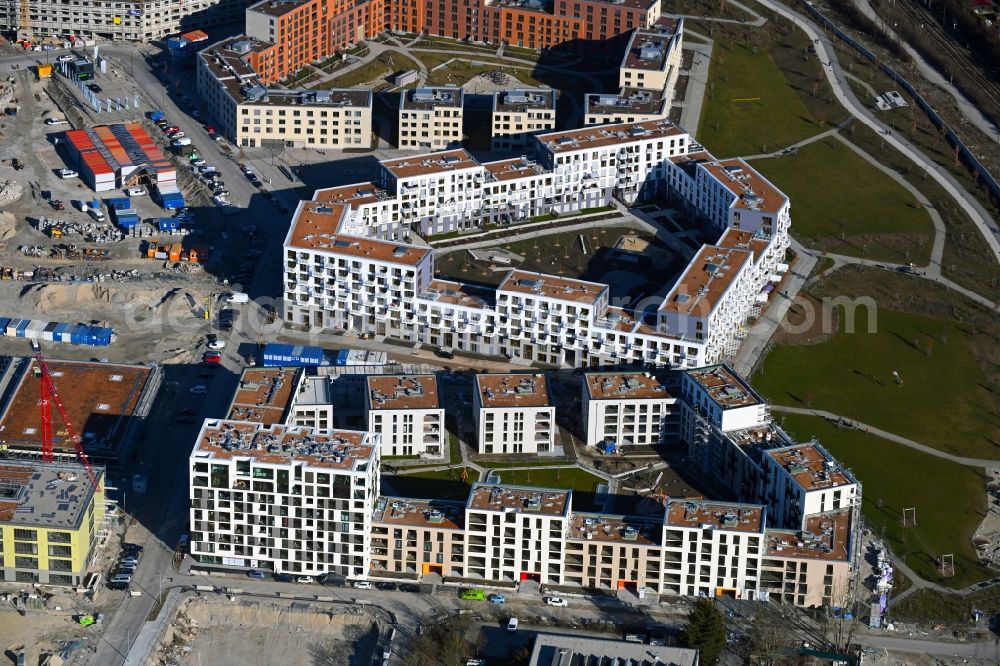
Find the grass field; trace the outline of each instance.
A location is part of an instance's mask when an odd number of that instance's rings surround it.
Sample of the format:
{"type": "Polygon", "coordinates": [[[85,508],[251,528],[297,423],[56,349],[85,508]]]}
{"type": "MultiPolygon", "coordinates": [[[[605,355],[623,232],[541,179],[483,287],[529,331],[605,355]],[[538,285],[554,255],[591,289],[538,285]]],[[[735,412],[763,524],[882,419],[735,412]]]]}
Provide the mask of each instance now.
{"type": "Polygon", "coordinates": [[[381,492],[386,495],[394,495],[416,498],[466,500],[472,484],[478,481],[478,472],[471,468],[453,467],[446,470],[418,472],[410,474],[383,475],[381,479],[381,492]],[[461,478],[463,468],[467,471],[467,480],[463,482],[461,478]]]}
{"type": "Polygon", "coordinates": [[[386,57],[381,56],[359,67],[336,78],[315,87],[323,89],[354,87],[373,81],[384,79],[391,74],[417,68],[417,64],[409,58],[393,51],[391,55],[391,65],[386,62],[386,57]]]}
{"type": "Polygon", "coordinates": [[[913,262],[923,265],[929,260],[933,236],[933,225],[929,215],[907,190],[870,164],[836,138],[829,137],[800,148],[796,154],[754,161],[753,165],[790,197],[793,205],[792,234],[807,246],[830,252],[893,262],[913,262]]]}
{"type": "Polygon", "coordinates": [[[863,512],[870,527],[877,533],[883,531],[894,552],[922,577],[952,587],[959,588],[990,577],[989,571],[977,564],[971,539],[986,507],[985,480],[979,470],[947,461],[856,430],[839,428],[819,417],[781,415],[784,427],[800,441],[815,436],[833,455],[850,468],[863,485],[863,512]],[[935,558],[946,553],[954,553],[956,576],[942,579],[936,567],[935,558]],[[903,508],[916,507],[917,526],[903,528],[901,521],[903,508]]]}
{"type": "Polygon", "coordinates": [[[841,309],[841,330],[825,343],[807,346],[781,345],[770,352],[752,383],[776,404],[823,409],[958,455],[1000,460],[1000,421],[996,400],[969,345],[969,335],[962,324],[880,308],[877,313],[877,333],[867,333],[866,309],[856,310],[855,333],[844,333],[844,317],[841,309]],[[897,383],[892,372],[897,371],[903,384],[897,383]]]}
{"type": "MultiPolygon", "coordinates": [[[[974,608],[986,613],[987,617],[1000,612],[1000,588],[995,586],[985,590],[976,592],[963,597],[956,594],[944,593],[928,589],[918,590],[891,608],[890,620],[918,622],[928,624],[944,623],[949,624],[972,624],[974,608]]],[[[983,619],[981,626],[986,623],[983,619]]]]}
{"type": "Polygon", "coordinates": [[[709,79],[697,137],[699,141],[718,157],[764,153],[778,150],[823,131],[819,123],[802,102],[771,57],[764,49],[753,49],[738,43],[716,41],[709,73],[709,79]]]}
{"type": "Polygon", "coordinates": [[[505,469],[498,472],[503,484],[526,485],[553,488],[561,488],[592,492],[596,491],[598,485],[605,481],[601,478],[579,468],[557,468],[553,469],[505,469]]]}

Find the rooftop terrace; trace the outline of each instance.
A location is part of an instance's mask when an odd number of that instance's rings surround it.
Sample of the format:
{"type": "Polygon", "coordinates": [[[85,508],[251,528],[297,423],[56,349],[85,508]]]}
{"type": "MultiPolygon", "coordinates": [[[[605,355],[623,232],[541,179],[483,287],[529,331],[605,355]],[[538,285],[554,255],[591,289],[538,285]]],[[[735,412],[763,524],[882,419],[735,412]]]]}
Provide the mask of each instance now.
{"type": "Polygon", "coordinates": [[[464,504],[438,500],[417,500],[405,498],[380,497],[376,505],[373,521],[394,525],[432,529],[450,529],[459,530],[464,528],[464,504]]]}
{"type": "Polygon", "coordinates": [[[610,115],[626,113],[648,115],[663,114],[666,102],[662,94],[656,91],[631,88],[624,88],[619,94],[597,93],[588,93],[585,97],[586,113],[610,115]]]}
{"type": "Polygon", "coordinates": [[[463,89],[456,87],[423,87],[404,90],[401,99],[401,110],[431,110],[442,107],[461,108],[463,103],[463,89]]]}
{"type": "Polygon", "coordinates": [[[571,490],[556,490],[531,487],[503,485],[486,485],[477,483],[471,491],[466,507],[471,510],[490,511],[508,513],[512,512],[554,516],[566,515],[571,503],[571,490]]]}
{"type": "Polygon", "coordinates": [[[814,444],[798,444],[790,447],[770,450],[768,454],[784,469],[791,475],[798,485],[808,491],[819,490],[852,484],[856,482],[843,470],[838,461],[814,444]]]}
{"type": "Polygon", "coordinates": [[[601,294],[608,290],[608,286],[604,284],[537,273],[533,273],[517,270],[511,270],[497,288],[497,293],[503,292],[536,296],[544,296],[551,299],[583,304],[592,304],[597,301],[601,294]]]}
{"type": "Polygon", "coordinates": [[[650,120],[633,123],[626,123],[588,127],[580,129],[549,133],[536,136],[542,145],[557,154],[617,145],[624,141],[646,139],[651,140],[672,137],[686,137],[688,134],[667,120],[650,120]]]}
{"type": "MultiPolygon", "coordinates": [[[[0,522],[17,526],[37,526],[58,529],[74,530],[80,527],[95,491],[86,471],[81,465],[27,462],[8,460],[0,463],[0,522]]],[[[99,483],[104,471],[97,469],[99,483]]]]}
{"type": "Polygon", "coordinates": [[[687,376],[700,385],[709,395],[712,399],[724,409],[738,408],[762,404],[762,400],[750,386],[727,366],[723,365],[714,365],[686,371],[687,376]]]}
{"type": "Polygon", "coordinates": [[[843,510],[832,514],[817,514],[806,518],[805,529],[799,532],[780,530],[767,530],[767,554],[775,556],[815,558],[825,560],[848,560],[850,544],[850,510],[843,510]]]}
{"type": "Polygon", "coordinates": [[[370,375],[367,380],[371,410],[435,409],[441,407],[437,386],[436,376],[430,375],[407,376],[399,375],[370,375]]]}
{"type": "Polygon", "coordinates": [[[630,543],[637,545],[659,545],[661,541],[662,529],[661,524],[646,519],[624,516],[616,516],[604,514],[587,514],[574,512],[571,516],[568,534],[568,538],[592,541],[630,543]]]}
{"type": "Polygon", "coordinates": [[[546,109],[555,110],[556,98],[554,91],[550,89],[515,89],[495,92],[493,99],[493,112],[519,113],[531,110],[546,109]]]}
{"type": "Polygon", "coordinates": [[[303,374],[303,368],[253,367],[244,369],[240,382],[231,402],[227,419],[231,420],[259,422],[268,425],[284,422],[303,374]]]}
{"type": "Polygon", "coordinates": [[[765,510],[764,506],[744,504],[685,500],[668,501],[666,513],[667,526],[697,528],[712,528],[743,532],[759,532],[763,531],[765,510]]]}
{"type": "Polygon", "coordinates": [[[649,373],[637,372],[628,373],[586,373],[585,380],[590,400],[653,399],[669,399],[673,398],[667,390],[667,386],[656,377],[649,373]]]}
{"type": "Polygon", "coordinates": [[[476,374],[477,392],[483,408],[526,407],[545,407],[551,405],[545,375],[540,374],[476,374]]]}

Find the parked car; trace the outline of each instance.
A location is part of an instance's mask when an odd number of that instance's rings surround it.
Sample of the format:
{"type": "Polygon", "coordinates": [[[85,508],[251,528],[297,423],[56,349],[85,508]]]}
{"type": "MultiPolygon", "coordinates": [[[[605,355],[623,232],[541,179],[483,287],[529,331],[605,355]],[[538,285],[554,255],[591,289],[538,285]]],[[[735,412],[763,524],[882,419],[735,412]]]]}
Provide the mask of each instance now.
{"type": "Polygon", "coordinates": [[[353,586],[356,589],[360,589],[369,590],[373,589],[372,583],[368,581],[354,581],[353,586]]]}
{"type": "Polygon", "coordinates": [[[223,350],[226,345],[225,341],[221,340],[213,340],[207,343],[208,349],[213,350],[223,350]]]}
{"type": "Polygon", "coordinates": [[[490,603],[495,604],[504,604],[506,600],[504,595],[496,593],[488,595],[487,599],[490,603]]]}
{"type": "Polygon", "coordinates": [[[62,179],[66,179],[77,178],[79,174],[75,171],[67,168],[62,168],[57,171],[58,176],[62,179]]]}
{"type": "Polygon", "coordinates": [[[191,164],[194,166],[202,166],[206,164],[205,160],[201,158],[196,158],[191,160],[191,164]]]}
{"type": "Polygon", "coordinates": [[[294,582],[301,583],[313,583],[313,577],[305,575],[301,575],[296,578],[294,582]]]}
{"type": "Polygon", "coordinates": [[[64,54],[57,57],[57,62],[71,62],[75,60],[74,56],[70,54],[64,54]]]}
{"type": "Polygon", "coordinates": [[[126,590],[129,586],[129,582],[125,581],[109,581],[107,584],[107,588],[115,590],[126,590]]]}
{"type": "Polygon", "coordinates": [[[169,126],[164,129],[164,132],[169,136],[170,136],[177,133],[181,131],[179,127],[175,126],[169,126]]]}
{"type": "Polygon", "coordinates": [[[94,83],[91,83],[86,86],[92,93],[99,94],[103,92],[102,88],[98,84],[94,83]]]}
{"type": "Polygon", "coordinates": [[[544,602],[545,600],[546,605],[557,607],[568,607],[568,603],[565,599],[558,597],[545,597],[544,602]]]}
{"type": "Polygon", "coordinates": [[[144,551],[144,547],[140,544],[128,543],[124,543],[122,547],[123,552],[140,553],[144,551]]]}
{"type": "Polygon", "coordinates": [[[384,591],[394,591],[398,589],[398,585],[396,583],[388,582],[379,582],[374,585],[376,589],[384,591]]]}
{"type": "Polygon", "coordinates": [[[288,574],[281,573],[279,574],[275,574],[274,577],[275,581],[282,582],[293,582],[294,579],[292,575],[288,574]]]}
{"type": "Polygon", "coordinates": [[[186,137],[186,134],[182,131],[179,131],[172,133],[169,135],[171,139],[181,139],[186,137]]]}
{"type": "Polygon", "coordinates": [[[515,632],[518,627],[518,618],[514,617],[511,617],[508,622],[507,627],[507,631],[511,632],[515,632]]]}
{"type": "Polygon", "coordinates": [[[419,593],[420,589],[419,585],[411,584],[402,584],[398,587],[400,591],[410,593],[419,593]]]}
{"type": "Polygon", "coordinates": [[[246,573],[248,577],[254,580],[265,580],[266,576],[265,572],[258,570],[251,570],[246,573]]]}
{"type": "Polygon", "coordinates": [[[203,385],[197,385],[190,388],[189,392],[193,394],[207,394],[207,387],[203,385]]]}
{"type": "Polygon", "coordinates": [[[475,600],[480,601],[485,599],[485,594],[483,590],[479,589],[466,589],[461,592],[460,597],[463,600],[475,600]]]}
{"type": "Polygon", "coordinates": [[[132,187],[128,188],[124,191],[126,195],[131,197],[140,196],[145,196],[147,193],[144,187],[132,187]]]}
{"type": "Polygon", "coordinates": [[[185,138],[176,139],[171,142],[171,146],[176,148],[184,146],[191,145],[191,141],[190,138],[184,137],[185,138]]]}
{"type": "Polygon", "coordinates": [[[68,120],[50,117],[45,120],[45,124],[50,126],[68,124],[68,120]]]}

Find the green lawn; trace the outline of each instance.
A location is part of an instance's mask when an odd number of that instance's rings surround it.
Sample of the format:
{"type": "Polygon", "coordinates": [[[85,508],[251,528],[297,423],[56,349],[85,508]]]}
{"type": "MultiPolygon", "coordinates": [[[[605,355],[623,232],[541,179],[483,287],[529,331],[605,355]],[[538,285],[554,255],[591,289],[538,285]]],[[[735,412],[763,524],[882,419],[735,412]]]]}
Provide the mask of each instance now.
{"type": "Polygon", "coordinates": [[[815,117],[806,108],[771,57],[764,49],[758,48],[756,53],[749,47],[743,45],[716,41],[709,73],[709,78],[697,137],[698,141],[718,157],[757,154],[778,150],[823,131],[815,117]]]}
{"type": "MultiPolygon", "coordinates": [[[[918,590],[891,608],[890,619],[900,621],[910,621],[931,624],[945,623],[971,625],[973,620],[973,610],[977,609],[985,613],[987,617],[1000,612],[1000,587],[995,586],[964,596],[927,589],[918,590]]],[[[980,620],[980,627],[984,627],[986,620],[980,620]]]]}
{"type": "Polygon", "coordinates": [[[969,345],[970,336],[962,324],[880,308],[877,312],[877,333],[868,333],[866,309],[857,308],[853,333],[846,333],[842,308],[839,332],[826,342],[814,345],[780,345],[769,353],[752,383],[775,404],[826,410],[958,455],[1000,460],[1000,419],[997,402],[969,345]],[[902,386],[895,381],[892,372],[898,371],[902,386]]]}
{"type": "Polygon", "coordinates": [[[755,161],[753,165],[789,196],[792,202],[792,234],[807,246],[830,252],[888,261],[926,264],[930,256],[933,234],[933,224],[928,214],[907,190],[870,164],[836,138],[830,137],[800,148],[797,154],[755,161]]]}
{"type": "Polygon", "coordinates": [[[356,87],[369,82],[386,79],[389,75],[417,68],[417,64],[412,59],[395,52],[389,52],[338,77],[317,86],[322,89],[356,87]],[[391,56],[391,65],[386,61],[391,56]]]}
{"type": "Polygon", "coordinates": [[[526,485],[553,488],[561,488],[594,492],[599,484],[604,482],[604,480],[579,468],[558,468],[554,469],[503,469],[498,471],[502,484],[526,485]]]}
{"type": "Polygon", "coordinates": [[[461,481],[463,467],[455,467],[444,470],[419,472],[408,474],[384,475],[381,478],[381,493],[387,495],[432,499],[447,499],[462,500],[466,499],[472,484],[478,481],[478,474],[474,469],[468,468],[466,481],[461,481]]]}
{"type": "Polygon", "coordinates": [[[801,441],[814,436],[836,457],[850,468],[863,485],[863,511],[870,527],[877,533],[884,533],[894,552],[923,578],[957,588],[988,578],[989,572],[977,564],[971,539],[986,507],[985,479],[978,469],[953,463],[856,430],[839,428],[821,418],[795,415],[779,415],[786,429],[801,441]],[[935,558],[948,553],[954,554],[955,577],[942,578],[936,567],[935,558]],[[901,522],[903,508],[916,507],[917,526],[904,528],[901,522]]]}

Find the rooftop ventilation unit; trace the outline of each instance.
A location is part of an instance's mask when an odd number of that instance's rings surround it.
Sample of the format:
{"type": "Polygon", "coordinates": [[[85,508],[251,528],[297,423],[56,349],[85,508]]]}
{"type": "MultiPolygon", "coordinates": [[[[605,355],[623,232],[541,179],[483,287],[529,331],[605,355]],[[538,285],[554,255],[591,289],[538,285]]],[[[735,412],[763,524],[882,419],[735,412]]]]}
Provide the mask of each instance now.
{"type": "Polygon", "coordinates": [[[240,40],[230,44],[230,50],[238,54],[243,55],[247,54],[251,51],[252,47],[252,43],[247,40],[240,40]]]}

